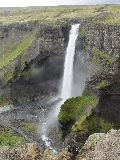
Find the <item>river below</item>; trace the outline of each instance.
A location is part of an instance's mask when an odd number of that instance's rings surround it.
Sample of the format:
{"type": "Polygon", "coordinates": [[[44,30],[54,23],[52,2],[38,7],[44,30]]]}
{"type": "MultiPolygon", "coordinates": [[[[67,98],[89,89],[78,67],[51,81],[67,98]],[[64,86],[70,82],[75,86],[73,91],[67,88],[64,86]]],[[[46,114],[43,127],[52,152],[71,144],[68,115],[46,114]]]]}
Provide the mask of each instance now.
{"type": "Polygon", "coordinates": [[[0,125],[3,125],[8,127],[14,130],[15,133],[22,136],[29,142],[37,143],[43,151],[46,147],[48,147],[45,142],[42,138],[44,130],[43,131],[43,126],[45,122],[46,116],[51,108],[52,106],[53,108],[55,104],[58,103],[59,99],[57,98],[48,98],[43,100],[31,102],[25,102],[20,104],[16,104],[11,107],[8,108],[10,109],[3,110],[1,108],[0,117],[0,125]]]}

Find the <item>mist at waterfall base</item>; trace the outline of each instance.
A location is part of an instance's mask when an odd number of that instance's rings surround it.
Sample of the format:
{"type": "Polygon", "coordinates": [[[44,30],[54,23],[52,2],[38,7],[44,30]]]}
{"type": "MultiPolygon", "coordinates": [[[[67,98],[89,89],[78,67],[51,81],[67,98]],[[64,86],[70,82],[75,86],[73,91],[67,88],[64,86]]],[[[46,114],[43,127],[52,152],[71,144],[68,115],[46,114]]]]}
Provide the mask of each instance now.
{"type": "Polygon", "coordinates": [[[86,68],[84,64],[79,57],[79,56],[75,59],[74,60],[75,54],[75,50],[76,40],[78,36],[79,32],[79,24],[75,24],[71,26],[71,30],[70,30],[68,46],[66,52],[65,60],[64,65],[64,69],[62,83],[60,87],[58,96],[53,98],[55,99],[53,101],[56,99],[61,98],[61,100],[51,107],[49,111],[45,117],[45,120],[42,126],[41,135],[44,142],[45,140],[46,145],[50,147],[50,143],[47,137],[51,128],[53,128],[57,125],[58,121],[58,114],[60,110],[61,105],[69,98],[74,97],[80,96],[81,95],[85,85],[86,75],[86,68]]]}

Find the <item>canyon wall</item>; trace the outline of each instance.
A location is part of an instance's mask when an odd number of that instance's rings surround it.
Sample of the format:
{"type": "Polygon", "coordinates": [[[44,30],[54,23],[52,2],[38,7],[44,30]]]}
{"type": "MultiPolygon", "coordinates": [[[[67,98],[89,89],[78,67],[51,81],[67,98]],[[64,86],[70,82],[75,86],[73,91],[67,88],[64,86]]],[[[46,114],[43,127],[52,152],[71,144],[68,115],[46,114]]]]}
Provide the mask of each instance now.
{"type": "Polygon", "coordinates": [[[119,69],[120,63],[120,25],[118,24],[109,25],[101,24],[94,24],[90,23],[92,24],[85,25],[81,30],[78,44],[81,44],[81,40],[82,42],[82,46],[78,45],[80,48],[79,47],[79,51],[81,47],[83,51],[83,56],[85,60],[88,67],[88,78],[86,83],[89,91],[94,95],[100,98],[99,99],[99,100],[97,108],[97,112],[99,112],[99,116],[105,119],[105,120],[115,124],[115,125],[118,129],[120,126],[120,120],[119,122],[120,114],[119,108],[120,100],[120,67],[119,69]]]}
{"type": "Polygon", "coordinates": [[[44,24],[40,22],[36,21],[34,23],[30,22],[26,24],[13,24],[6,26],[1,26],[1,35],[0,40],[2,45],[1,48],[1,56],[3,56],[5,64],[1,64],[0,74],[1,86],[0,84],[1,90],[1,103],[6,101],[17,102],[21,102],[29,100],[33,100],[42,98],[50,96],[57,93],[60,82],[62,76],[63,70],[64,57],[68,40],[69,35],[70,25],[66,23],[60,23],[52,24],[45,22],[44,24]]]}
{"type": "Polygon", "coordinates": [[[81,59],[80,63],[83,62],[87,69],[87,73],[86,84],[85,88],[81,97],[74,98],[68,99],[62,106],[58,118],[62,132],[64,144],[72,146],[72,151],[77,154],[77,147],[81,148],[88,136],[94,133],[101,132],[106,132],[111,129],[115,128],[119,129],[120,125],[120,112],[119,108],[120,100],[120,67],[119,69],[120,63],[120,25],[115,25],[95,23],[89,21],[87,22],[83,22],[80,27],[80,33],[76,45],[76,52],[75,59],[81,59]],[[73,110],[74,107],[74,112],[73,110]],[[69,116],[68,114],[69,111],[69,116]]]}

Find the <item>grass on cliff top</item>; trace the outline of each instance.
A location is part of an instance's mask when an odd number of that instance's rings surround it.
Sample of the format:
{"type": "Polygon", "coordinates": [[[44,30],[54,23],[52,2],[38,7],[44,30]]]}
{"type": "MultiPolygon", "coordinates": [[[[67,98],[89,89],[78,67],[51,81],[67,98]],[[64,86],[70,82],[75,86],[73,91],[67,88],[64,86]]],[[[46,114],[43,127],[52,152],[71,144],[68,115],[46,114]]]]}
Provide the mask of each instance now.
{"type": "Polygon", "coordinates": [[[111,23],[109,24],[114,24],[119,23],[120,25],[120,4],[116,5],[109,5],[103,10],[106,14],[107,13],[104,19],[100,21],[103,22],[104,24],[111,23]]]}
{"type": "Polygon", "coordinates": [[[0,125],[0,146],[9,146],[14,147],[15,146],[17,142],[26,142],[26,140],[22,137],[15,135],[13,131],[12,130],[0,125]]]}
{"type": "MultiPolygon", "coordinates": [[[[105,13],[107,16],[106,15],[104,19],[100,20],[101,21],[105,23],[119,23],[120,21],[120,6],[119,4],[117,5],[103,5],[81,6],[65,6],[47,7],[36,7],[18,8],[11,8],[13,9],[7,8],[1,8],[0,13],[0,22],[7,24],[17,22],[25,23],[29,21],[42,20],[49,20],[55,22],[53,21],[58,20],[77,19],[83,19],[91,17],[95,17],[99,15],[105,13]]],[[[97,21],[99,22],[99,18],[97,21]]]]}
{"type": "Polygon", "coordinates": [[[22,53],[31,45],[35,38],[35,32],[31,33],[33,34],[29,34],[25,36],[23,40],[20,44],[16,44],[9,53],[10,54],[6,54],[6,56],[0,59],[0,68],[1,68],[6,65],[11,61],[16,58],[16,57],[22,53]]]}

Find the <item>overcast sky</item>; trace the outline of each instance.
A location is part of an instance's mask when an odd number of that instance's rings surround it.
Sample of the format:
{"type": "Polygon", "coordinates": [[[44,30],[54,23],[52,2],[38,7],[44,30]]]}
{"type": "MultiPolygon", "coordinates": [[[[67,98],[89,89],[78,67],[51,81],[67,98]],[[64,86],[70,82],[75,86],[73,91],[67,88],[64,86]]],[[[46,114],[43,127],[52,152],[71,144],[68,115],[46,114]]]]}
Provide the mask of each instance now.
{"type": "Polygon", "coordinates": [[[97,4],[120,4],[120,0],[0,0],[0,7],[20,7],[35,6],[49,6],[64,5],[82,5],[97,4]]]}

